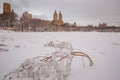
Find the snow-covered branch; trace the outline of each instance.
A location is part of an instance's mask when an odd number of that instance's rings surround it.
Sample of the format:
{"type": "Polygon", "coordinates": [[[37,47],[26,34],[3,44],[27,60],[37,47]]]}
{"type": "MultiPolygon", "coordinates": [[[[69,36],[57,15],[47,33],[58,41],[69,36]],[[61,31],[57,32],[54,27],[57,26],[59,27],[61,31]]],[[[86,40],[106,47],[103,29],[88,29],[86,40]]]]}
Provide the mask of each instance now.
{"type": "Polygon", "coordinates": [[[73,49],[71,45],[69,43],[65,42],[57,43],[57,44],[51,41],[50,42],[44,45],[44,46],[48,47],[59,48],[59,50],[50,54],[51,55],[45,56],[39,56],[34,58],[30,58],[28,59],[23,63],[19,66],[19,68],[14,71],[11,72],[5,76],[4,80],[14,80],[25,79],[29,80],[27,79],[38,80],[69,80],[71,71],[71,64],[74,56],[78,56],[87,57],[89,59],[90,65],[91,67],[93,64],[93,62],[91,58],[86,54],[82,52],[76,52],[72,51],[73,49]]]}

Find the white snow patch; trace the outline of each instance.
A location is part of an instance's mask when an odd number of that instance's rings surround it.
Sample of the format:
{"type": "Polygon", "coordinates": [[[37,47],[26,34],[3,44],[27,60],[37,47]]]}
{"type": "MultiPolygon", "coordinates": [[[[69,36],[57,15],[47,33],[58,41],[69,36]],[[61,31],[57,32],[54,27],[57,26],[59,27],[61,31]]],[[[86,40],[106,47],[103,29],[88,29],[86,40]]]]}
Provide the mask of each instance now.
{"type": "MultiPolygon", "coordinates": [[[[87,59],[83,58],[85,65],[85,67],[83,67],[82,58],[78,57],[75,57],[72,64],[71,71],[71,75],[70,80],[120,80],[120,75],[119,77],[120,71],[120,63],[119,65],[120,57],[120,33],[108,33],[90,32],[48,32],[44,33],[38,32],[39,33],[29,32],[28,33],[22,32],[24,33],[18,32],[8,32],[0,31],[0,44],[4,44],[8,46],[0,46],[0,48],[3,48],[8,50],[9,51],[1,52],[0,53],[0,80],[2,80],[4,76],[12,70],[16,69],[18,66],[28,58],[32,58],[38,56],[47,55],[45,54],[50,54],[57,50],[56,48],[50,48],[52,47],[44,48],[43,46],[46,42],[55,41],[63,41],[68,42],[72,44],[74,49],[87,53],[93,60],[94,62],[94,66],[92,67],[87,67],[90,66],[86,63],[88,62],[87,59]]],[[[26,80],[28,79],[23,79],[26,80]]],[[[46,79],[49,80],[51,79],[46,79]]]]}

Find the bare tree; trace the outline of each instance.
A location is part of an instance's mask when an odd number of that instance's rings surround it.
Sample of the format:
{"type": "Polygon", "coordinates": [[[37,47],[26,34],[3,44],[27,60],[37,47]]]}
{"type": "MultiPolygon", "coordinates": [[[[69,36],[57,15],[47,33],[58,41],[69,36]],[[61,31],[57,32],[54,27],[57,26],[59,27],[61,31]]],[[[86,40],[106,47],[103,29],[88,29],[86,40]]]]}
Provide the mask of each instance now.
{"type": "Polygon", "coordinates": [[[0,17],[0,25],[3,27],[12,27],[16,25],[17,25],[18,21],[18,16],[13,10],[11,13],[1,14],[0,17]]]}

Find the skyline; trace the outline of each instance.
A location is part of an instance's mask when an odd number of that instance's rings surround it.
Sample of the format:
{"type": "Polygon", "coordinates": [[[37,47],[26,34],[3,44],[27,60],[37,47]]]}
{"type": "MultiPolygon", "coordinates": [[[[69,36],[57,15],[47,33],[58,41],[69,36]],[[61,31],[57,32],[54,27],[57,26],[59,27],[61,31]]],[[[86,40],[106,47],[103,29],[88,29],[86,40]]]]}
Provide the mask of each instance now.
{"type": "Polygon", "coordinates": [[[2,13],[2,4],[3,2],[7,2],[11,4],[12,8],[13,9],[14,9],[17,14],[22,15],[23,12],[26,11],[27,11],[33,15],[33,17],[45,19],[50,20],[54,19],[53,18],[53,14],[55,10],[57,11],[61,11],[63,15],[63,18],[64,22],[74,23],[75,22],[79,25],[99,25],[99,23],[103,23],[104,22],[110,25],[120,26],[120,10],[119,5],[120,1],[118,0],[89,0],[91,1],[83,0],[79,0],[81,1],[75,0],[58,0],[60,1],[52,0],[34,0],[36,1],[30,0],[1,0],[0,3],[0,13],[2,13]]]}

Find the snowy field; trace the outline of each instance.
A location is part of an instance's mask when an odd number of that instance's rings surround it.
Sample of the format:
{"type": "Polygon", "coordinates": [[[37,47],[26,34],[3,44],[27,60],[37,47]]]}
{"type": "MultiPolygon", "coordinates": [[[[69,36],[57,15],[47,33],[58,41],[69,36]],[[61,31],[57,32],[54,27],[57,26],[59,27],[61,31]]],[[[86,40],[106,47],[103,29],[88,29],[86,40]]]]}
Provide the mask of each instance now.
{"type": "Polygon", "coordinates": [[[11,71],[15,69],[28,58],[32,58],[38,56],[49,54],[50,54],[56,50],[52,48],[45,48],[43,45],[48,42],[51,41],[65,41],[71,43],[75,51],[81,51],[87,54],[91,57],[94,62],[94,66],[90,67],[86,58],[76,57],[74,57],[71,68],[71,76],[70,80],[120,80],[120,33],[110,33],[88,32],[42,32],[35,32],[37,33],[31,32],[18,32],[4,31],[0,31],[0,80],[2,80],[4,76],[5,75],[11,71]],[[82,60],[84,60],[84,65],[82,61],[82,60]]]}

